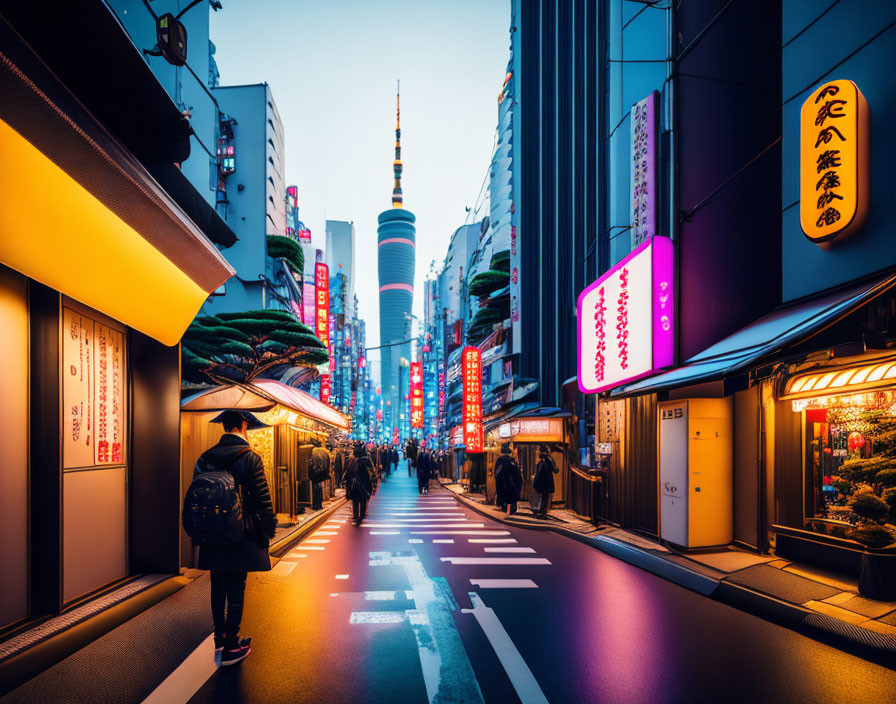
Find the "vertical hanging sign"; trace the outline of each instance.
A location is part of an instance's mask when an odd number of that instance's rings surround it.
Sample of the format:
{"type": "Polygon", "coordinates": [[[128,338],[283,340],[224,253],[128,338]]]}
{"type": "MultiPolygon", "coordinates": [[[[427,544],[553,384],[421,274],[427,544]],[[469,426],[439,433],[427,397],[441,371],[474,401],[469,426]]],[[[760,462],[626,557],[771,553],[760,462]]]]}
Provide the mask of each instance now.
{"type": "MultiPolygon", "coordinates": [[[[315,329],[317,336],[329,353],[329,286],[328,265],[318,262],[315,267],[315,297],[316,313],[315,317],[316,325],[315,329]]],[[[329,402],[331,391],[330,374],[322,374],[320,380],[320,399],[325,402],[329,402]]]]}
{"type": "Polygon", "coordinates": [[[646,240],[657,233],[656,220],[657,173],[656,162],[656,104],[658,95],[655,91],[631,107],[631,205],[632,215],[631,245],[634,250],[646,240]]]}
{"type": "Polygon", "coordinates": [[[462,418],[464,443],[468,452],[482,452],[484,443],[482,423],[482,382],[481,351],[478,347],[465,347],[462,353],[462,418]]]}
{"type": "Polygon", "coordinates": [[[854,82],[847,80],[835,80],[824,84],[811,93],[802,106],[800,121],[800,221],[803,232],[809,240],[823,246],[835,239],[845,238],[861,227],[867,214],[869,195],[869,110],[863,95],[854,82]]]}
{"type": "Polygon", "coordinates": [[[424,422],[424,398],[423,379],[422,362],[412,362],[410,366],[411,424],[411,428],[423,428],[424,422]]]}

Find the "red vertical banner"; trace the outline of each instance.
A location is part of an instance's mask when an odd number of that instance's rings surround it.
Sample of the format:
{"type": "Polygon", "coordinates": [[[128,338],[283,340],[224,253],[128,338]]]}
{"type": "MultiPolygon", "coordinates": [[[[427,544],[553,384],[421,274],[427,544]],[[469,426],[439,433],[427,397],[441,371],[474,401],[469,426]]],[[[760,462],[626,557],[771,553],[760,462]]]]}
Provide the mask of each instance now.
{"type": "Polygon", "coordinates": [[[464,443],[468,452],[482,452],[484,444],[482,421],[482,383],[481,350],[476,347],[465,347],[462,353],[462,419],[464,443]]]}
{"type": "MultiPolygon", "coordinates": [[[[329,352],[329,285],[328,266],[323,263],[317,263],[315,269],[315,304],[316,308],[315,329],[317,336],[329,352]]],[[[325,402],[329,402],[331,391],[330,374],[323,374],[320,379],[320,399],[325,402]]]]}
{"type": "Polygon", "coordinates": [[[424,400],[423,381],[422,362],[413,362],[410,366],[410,378],[411,426],[414,428],[423,428],[424,422],[424,400]]]}

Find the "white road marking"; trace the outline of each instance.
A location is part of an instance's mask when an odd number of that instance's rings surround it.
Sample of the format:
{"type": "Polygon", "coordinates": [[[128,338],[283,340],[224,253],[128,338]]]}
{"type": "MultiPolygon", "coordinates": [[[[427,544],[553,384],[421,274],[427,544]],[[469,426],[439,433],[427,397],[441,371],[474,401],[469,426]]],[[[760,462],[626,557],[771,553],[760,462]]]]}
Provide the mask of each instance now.
{"type": "Polygon", "coordinates": [[[370,535],[396,535],[400,534],[400,531],[384,530],[386,531],[370,531],[370,535]]]}
{"type": "Polygon", "coordinates": [[[437,544],[441,543],[446,544],[452,544],[454,543],[454,539],[433,539],[432,542],[437,544]]]}
{"type": "Polygon", "coordinates": [[[329,536],[338,535],[338,531],[316,531],[313,535],[317,536],[320,535],[327,535],[329,536]]]}
{"type": "Polygon", "coordinates": [[[336,577],[334,578],[341,580],[346,580],[349,578],[349,574],[338,574],[334,576],[336,577]]]}
{"type": "Polygon", "coordinates": [[[303,542],[310,544],[326,544],[330,542],[330,539],[320,539],[314,538],[316,539],[309,539],[303,542]]]}
{"type": "MultiPolygon", "coordinates": [[[[449,535],[509,535],[510,531],[478,530],[427,530],[425,531],[408,531],[412,535],[436,535],[440,534],[449,535]]],[[[479,527],[483,527],[481,524],[479,527]]]]}
{"type": "Polygon", "coordinates": [[[444,562],[448,562],[454,565],[551,565],[550,561],[544,558],[520,558],[498,557],[443,557],[439,559],[444,562]]]}
{"type": "Polygon", "coordinates": [[[169,704],[173,702],[188,702],[217,670],[213,635],[209,635],[144,701],[143,704],[169,704]]]}
{"type": "Polygon", "coordinates": [[[470,543],[516,543],[518,540],[511,538],[471,538],[467,540],[470,543]]]}
{"type": "Polygon", "coordinates": [[[396,596],[396,591],[365,591],[365,599],[373,601],[388,601],[395,600],[396,596]]]}
{"type": "Polygon", "coordinates": [[[271,573],[280,576],[287,576],[294,570],[298,563],[293,561],[286,561],[280,560],[277,564],[271,571],[271,573]]]}
{"type": "Polygon", "coordinates": [[[433,523],[419,524],[397,523],[371,523],[366,525],[371,528],[484,528],[484,523],[461,523],[439,524],[433,523]]]}
{"type": "Polygon", "coordinates": [[[297,546],[296,550],[318,550],[322,551],[325,550],[325,546],[313,545],[301,545],[297,546]]]}
{"type": "Polygon", "coordinates": [[[536,551],[530,547],[485,547],[483,552],[490,553],[535,553],[536,551]]]}
{"type": "Polygon", "coordinates": [[[469,579],[470,583],[484,589],[498,588],[521,589],[533,589],[538,588],[535,582],[529,579],[469,579]]]}
{"type": "Polygon", "coordinates": [[[409,541],[408,542],[412,544],[419,544],[425,542],[421,539],[409,539],[409,541]]]}
{"type": "Polygon", "coordinates": [[[405,612],[391,612],[373,611],[371,612],[352,612],[350,618],[350,623],[355,624],[363,623],[364,624],[387,623],[402,623],[405,619],[405,612]]]}
{"type": "Polygon", "coordinates": [[[462,609],[462,613],[472,613],[484,632],[506,672],[522,704],[548,704],[548,701],[534,676],[493,610],[486,607],[476,592],[470,592],[470,598],[474,609],[462,609]]]}

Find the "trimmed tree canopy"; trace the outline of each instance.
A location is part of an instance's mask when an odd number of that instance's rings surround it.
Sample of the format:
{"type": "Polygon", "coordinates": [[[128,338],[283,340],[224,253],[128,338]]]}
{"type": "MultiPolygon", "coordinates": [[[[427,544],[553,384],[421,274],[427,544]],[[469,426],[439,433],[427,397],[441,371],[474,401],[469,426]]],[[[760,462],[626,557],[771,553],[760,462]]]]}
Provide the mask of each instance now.
{"type": "Polygon", "coordinates": [[[492,257],[490,264],[490,269],[496,271],[502,271],[509,274],[511,266],[510,263],[510,250],[503,250],[499,252],[496,252],[492,257]]]}
{"type": "Polygon", "coordinates": [[[469,283],[469,292],[471,296],[484,297],[495,291],[507,286],[509,283],[509,273],[501,271],[490,270],[476,275],[469,283]]]}
{"type": "Polygon", "coordinates": [[[267,242],[268,256],[272,258],[283,258],[289,265],[295,273],[302,274],[304,267],[304,254],[299,244],[290,238],[278,235],[267,235],[267,242]]]}
{"type": "Polygon", "coordinates": [[[328,351],[307,325],[302,324],[286,311],[260,310],[199,317],[190,325],[182,341],[182,366],[184,379],[196,383],[217,383],[223,379],[234,381],[249,381],[258,377],[276,378],[286,369],[293,367],[314,367],[327,361],[329,357],[328,351]]]}

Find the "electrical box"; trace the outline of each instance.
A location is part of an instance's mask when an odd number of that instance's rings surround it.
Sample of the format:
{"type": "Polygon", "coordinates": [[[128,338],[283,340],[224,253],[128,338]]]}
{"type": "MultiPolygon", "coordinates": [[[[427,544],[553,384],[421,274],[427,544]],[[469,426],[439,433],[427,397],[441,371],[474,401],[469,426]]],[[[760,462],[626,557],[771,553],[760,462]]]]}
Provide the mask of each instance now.
{"type": "Polygon", "coordinates": [[[658,438],[660,519],[660,537],[673,544],[689,548],[729,544],[733,538],[733,420],[731,399],[721,399],[690,399],[660,403],[658,408],[659,426],[658,438]]]}

